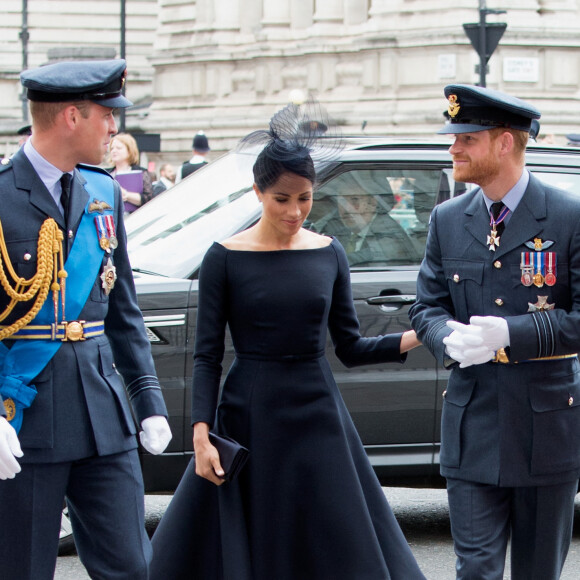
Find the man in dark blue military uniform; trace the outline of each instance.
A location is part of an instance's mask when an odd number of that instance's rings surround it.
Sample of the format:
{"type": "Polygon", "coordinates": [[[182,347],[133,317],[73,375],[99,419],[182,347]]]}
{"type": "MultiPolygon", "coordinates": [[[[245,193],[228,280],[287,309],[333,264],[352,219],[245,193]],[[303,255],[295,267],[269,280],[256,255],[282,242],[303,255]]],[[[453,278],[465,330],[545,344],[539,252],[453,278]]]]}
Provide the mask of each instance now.
{"type": "Polygon", "coordinates": [[[541,116],[535,107],[501,92],[467,85],[452,85],[445,87],[450,122],[439,132],[452,135],[453,177],[458,181],[475,183],[481,187],[437,206],[432,213],[424,260],[419,273],[416,302],[411,309],[412,324],[420,338],[441,364],[451,369],[442,409],[441,474],[447,478],[451,524],[457,558],[457,579],[502,580],[508,541],[511,537],[511,579],[516,580],[556,580],[560,575],[571,540],[574,501],[580,473],[580,368],[576,354],[580,349],[580,200],[563,191],[544,185],[525,169],[525,150],[532,120],[541,116]]]}
{"type": "Polygon", "coordinates": [[[0,394],[4,404],[0,409],[0,499],[4,512],[0,527],[0,577],[22,580],[50,580],[54,575],[63,502],[66,495],[78,553],[92,578],[146,580],[151,551],[144,525],[143,485],[137,450],[136,430],[128,400],[139,425],[142,444],[152,453],[162,453],[171,438],[165,407],[136,296],[128,257],[119,187],[107,173],[94,166],[102,162],[112,135],[117,132],[113,110],[132,104],[121,93],[127,69],[123,60],[57,63],[21,73],[22,84],[27,88],[33,122],[33,137],[0,168],[0,208],[2,263],[0,298],[0,394]]]}

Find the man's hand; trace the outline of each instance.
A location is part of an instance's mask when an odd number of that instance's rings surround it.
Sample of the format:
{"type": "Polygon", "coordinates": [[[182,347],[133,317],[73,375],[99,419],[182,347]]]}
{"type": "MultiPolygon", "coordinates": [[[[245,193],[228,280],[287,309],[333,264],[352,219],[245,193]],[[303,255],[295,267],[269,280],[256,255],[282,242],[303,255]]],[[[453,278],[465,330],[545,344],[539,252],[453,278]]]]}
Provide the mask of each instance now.
{"type": "Polygon", "coordinates": [[[478,330],[484,345],[495,351],[510,345],[510,341],[508,325],[505,318],[492,316],[472,316],[470,319],[470,327],[478,330]]]}
{"type": "Polygon", "coordinates": [[[16,431],[14,429],[4,417],[0,417],[0,480],[13,479],[21,470],[20,464],[16,461],[15,457],[22,457],[23,455],[16,431]]]}
{"type": "Polygon", "coordinates": [[[149,452],[154,455],[160,454],[165,450],[172,437],[171,431],[167,420],[164,416],[154,415],[143,420],[141,424],[142,430],[140,433],[140,441],[144,448],[149,452]]]}
{"type": "Polygon", "coordinates": [[[451,334],[443,339],[448,356],[460,363],[460,368],[465,368],[472,365],[485,363],[492,359],[495,354],[495,350],[491,349],[485,342],[481,334],[481,329],[472,325],[465,325],[456,321],[449,320],[446,325],[454,331],[451,334]]]}

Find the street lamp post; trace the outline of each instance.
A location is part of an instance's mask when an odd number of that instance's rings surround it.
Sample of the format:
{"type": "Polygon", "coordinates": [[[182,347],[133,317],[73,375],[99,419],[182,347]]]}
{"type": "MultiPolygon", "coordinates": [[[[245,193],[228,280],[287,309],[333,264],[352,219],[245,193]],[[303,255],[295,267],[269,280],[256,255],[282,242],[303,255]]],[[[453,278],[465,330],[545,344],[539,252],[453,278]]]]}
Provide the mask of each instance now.
{"type": "MultiPolygon", "coordinates": [[[[126,37],[125,23],[126,19],[125,4],[125,0],[120,0],[120,58],[125,59],[126,51],[126,42],[125,35],[126,37]]],[[[125,112],[125,108],[120,108],[120,113],[119,132],[125,132],[125,125],[126,121],[125,112]]],[[[123,85],[122,90],[123,96],[125,93],[125,85],[123,85]]]]}
{"type": "Polygon", "coordinates": [[[487,15],[486,0],[479,0],[479,13],[480,17],[479,22],[479,48],[480,68],[479,73],[480,79],[479,84],[482,88],[486,86],[486,76],[487,60],[486,56],[487,52],[486,47],[486,17],[487,15]]]}
{"type": "MultiPolygon", "coordinates": [[[[22,0],[22,22],[21,31],[19,35],[22,43],[22,71],[27,70],[28,66],[28,42],[29,38],[28,25],[28,19],[27,0],[22,0]]],[[[24,87],[21,94],[22,108],[22,119],[24,122],[28,122],[28,103],[24,87]]]]}

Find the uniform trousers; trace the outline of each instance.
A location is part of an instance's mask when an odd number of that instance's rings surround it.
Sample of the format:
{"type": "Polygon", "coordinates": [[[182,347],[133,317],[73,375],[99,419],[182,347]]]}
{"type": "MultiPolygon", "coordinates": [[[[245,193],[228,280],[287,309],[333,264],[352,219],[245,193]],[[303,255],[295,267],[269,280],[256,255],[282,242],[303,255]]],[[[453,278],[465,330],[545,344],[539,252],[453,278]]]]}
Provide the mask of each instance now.
{"type": "Polygon", "coordinates": [[[56,565],[62,508],[66,495],[77,551],[91,578],[102,580],[146,580],[152,551],[144,525],[144,490],[137,450],[106,456],[97,456],[77,461],[58,463],[22,464],[22,471],[12,480],[0,481],[0,504],[2,511],[0,522],[0,577],[15,580],[53,580],[56,565]]]}
{"type": "Polygon", "coordinates": [[[578,490],[578,480],[554,485],[532,487],[501,487],[448,478],[447,483],[451,528],[457,560],[456,566],[457,580],[502,580],[508,543],[511,539],[511,580],[559,580],[572,537],[575,496],[578,490]]]}

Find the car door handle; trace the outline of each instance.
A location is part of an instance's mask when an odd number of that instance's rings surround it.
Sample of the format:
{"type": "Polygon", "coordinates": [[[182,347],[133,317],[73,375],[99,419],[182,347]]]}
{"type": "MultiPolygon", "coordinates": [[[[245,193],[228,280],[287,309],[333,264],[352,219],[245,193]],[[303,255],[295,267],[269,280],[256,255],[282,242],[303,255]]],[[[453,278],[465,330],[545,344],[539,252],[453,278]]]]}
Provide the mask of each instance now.
{"type": "Polygon", "coordinates": [[[412,304],[416,301],[416,295],[386,295],[384,296],[379,296],[371,297],[367,299],[367,303],[371,305],[389,305],[394,306],[398,305],[400,306],[412,304]]]}

